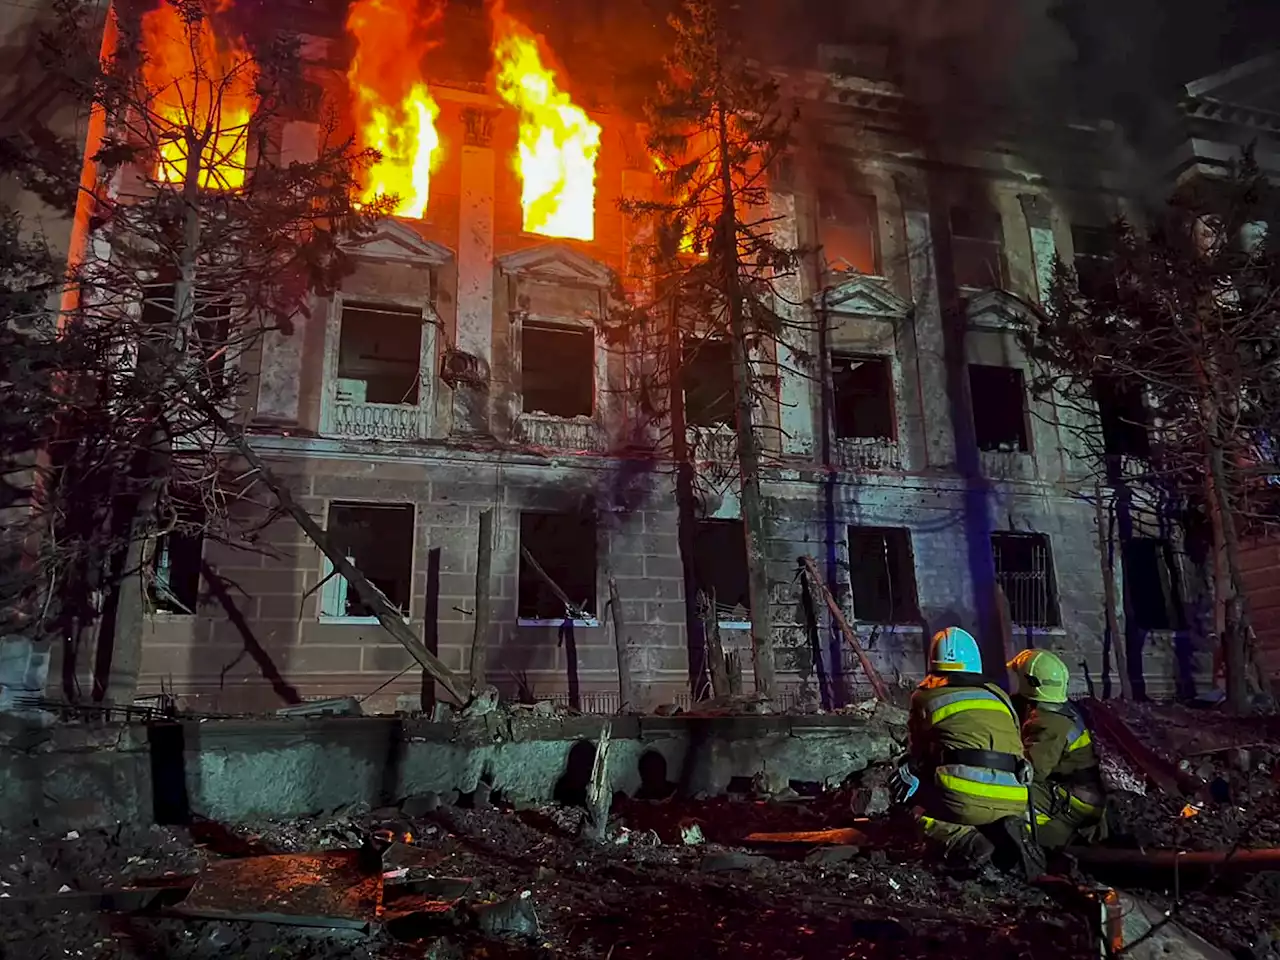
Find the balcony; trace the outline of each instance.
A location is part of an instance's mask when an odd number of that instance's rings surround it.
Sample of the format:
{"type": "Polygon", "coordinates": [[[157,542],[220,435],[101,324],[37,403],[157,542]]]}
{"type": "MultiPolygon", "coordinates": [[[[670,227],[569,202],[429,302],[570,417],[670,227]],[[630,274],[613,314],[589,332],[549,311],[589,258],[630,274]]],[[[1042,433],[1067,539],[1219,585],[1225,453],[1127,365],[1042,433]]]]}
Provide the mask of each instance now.
{"type": "Polygon", "coordinates": [[[730,424],[717,424],[705,426],[696,426],[690,425],[687,429],[687,441],[690,459],[696,462],[735,463],[738,458],[738,443],[736,430],[730,424]]]}
{"type": "Polygon", "coordinates": [[[604,433],[600,425],[589,416],[561,417],[538,412],[520,414],[515,425],[515,438],[520,444],[549,449],[579,452],[602,453],[606,447],[604,433]]]}
{"type": "Polygon", "coordinates": [[[353,392],[344,389],[347,381],[340,381],[327,433],[335,438],[348,439],[372,439],[394,441],[414,441],[428,437],[428,411],[417,405],[367,402],[353,396],[353,392]]]}
{"type": "Polygon", "coordinates": [[[899,444],[895,440],[885,437],[868,438],[862,437],[848,437],[837,440],[836,453],[840,466],[851,470],[868,471],[901,471],[903,467],[899,444]]]}

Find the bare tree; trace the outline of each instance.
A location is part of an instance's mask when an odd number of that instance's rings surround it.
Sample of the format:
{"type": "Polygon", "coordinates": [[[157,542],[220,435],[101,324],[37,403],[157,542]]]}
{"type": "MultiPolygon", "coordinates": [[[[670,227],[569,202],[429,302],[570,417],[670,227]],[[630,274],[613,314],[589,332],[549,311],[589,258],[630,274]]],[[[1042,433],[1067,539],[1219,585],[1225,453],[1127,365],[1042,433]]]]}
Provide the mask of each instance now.
{"type": "Polygon", "coordinates": [[[1119,422],[1150,433],[1144,468],[1126,480],[1159,491],[1183,527],[1201,522],[1211,535],[1215,633],[1222,645],[1230,707],[1245,710],[1251,683],[1251,630],[1239,563],[1241,529],[1275,519],[1276,461],[1270,446],[1280,421],[1280,258],[1263,225],[1275,219],[1275,196],[1248,156],[1232,178],[1184,187],[1145,232],[1123,221],[1114,227],[1111,257],[1084,283],[1060,262],[1047,315],[1024,331],[1024,345],[1038,369],[1036,389],[1052,392],[1077,408],[1070,420],[1103,463],[1111,455],[1096,414],[1096,401],[1111,402],[1114,425],[1116,397],[1132,398],[1119,422]]]}
{"type": "Polygon", "coordinates": [[[81,181],[80,203],[91,227],[82,254],[69,268],[68,289],[57,323],[60,343],[78,346],[85,359],[51,391],[58,404],[29,523],[41,543],[31,569],[49,598],[35,613],[34,632],[66,638],[72,660],[80,640],[98,641],[94,698],[128,704],[136,691],[143,619],[164,587],[154,574],[157,538],[183,530],[250,548],[260,524],[245,526],[244,515],[271,516],[279,505],[261,483],[229,471],[226,424],[242,419],[253,360],[267,331],[289,334],[313,295],[331,291],[346,267],[339,241],[366,235],[395,199],[355,206],[360,169],[375,157],[333,137],[334,122],[321,126],[315,158],[293,161],[281,156],[281,129],[303,102],[306,89],[296,40],[273,32],[246,38],[219,5],[195,0],[165,0],[141,17],[124,7],[114,13],[117,40],[110,56],[100,59],[91,3],[61,0],[52,73],[92,106],[106,131],[89,162],[94,175],[81,181]]]}
{"type": "MultiPolygon", "coordinates": [[[[648,148],[654,159],[663,196],[626,200],[623,208],[653,231],[641,252],[652,292],[641,304],[612,318],[611,342],[624,342],[639,356],[636,392],[641,398],[639,414],[665,418],[683,487],[692,486],[692,461],[706,459],[717,432],[691,429],[682,416],[683,396],[700,386],[691,382],[691,372],[704,352],[727,348],[733,381],[724,398],[724,419],[731,424],[748,561],[754,671],[758,693],[771,699],[776,693],[768,546],[772,522],[761,489],[761,471],[766,464],[765,411],[778,401],[779,346],[795,323],[779,284],[796,273],[800,252],[780,242],[770,211],[769,178],[787,148],[792,118],[775,83],[746,56],[740,42],[710,0],[686,0],[682,12],[671,20],[676,42],[665,62],[667,77],[647,106],[648,148]]],[[[681,491],[682,522],[688,525],[692,491],[681,491]]],[[[785,355],[803,358],[794,348],[785,355]]]]}

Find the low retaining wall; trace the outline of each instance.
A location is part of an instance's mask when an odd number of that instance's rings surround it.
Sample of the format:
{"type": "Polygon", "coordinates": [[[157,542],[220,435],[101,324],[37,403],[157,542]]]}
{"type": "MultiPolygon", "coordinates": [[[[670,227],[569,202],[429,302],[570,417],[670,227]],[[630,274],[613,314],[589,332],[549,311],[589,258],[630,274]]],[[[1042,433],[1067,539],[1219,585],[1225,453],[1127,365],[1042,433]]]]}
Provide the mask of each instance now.
{"type": "Polygon", "coordinates": [[[776,786],[795,781],[837,784],[870,764],[891,758],[903,733],[901,711],[885,708],[873,719],[839,716],[689,718],[685,717],[543,718],[494,713],[458,723],[383,717],[181,721],[143,725],[61,725],[37,729],[6,719],[0,723],[0,755],[5,757],[0,782],[0,829],[54,831],[82,827],[181,821],[190,813],[225,822],[304,816],[362,802],[375,807],[427,791],[470,793],[482,779],[509,801],[528,803],[552,799],[560,782],[586,776],[602,726],[612,723],[609,773],[615,790],[634,794],[641,785],[641,757],[651,752],[664,760],[667,779],[689,794],[719,794],[735,779],[763,775],[776,786]]]}

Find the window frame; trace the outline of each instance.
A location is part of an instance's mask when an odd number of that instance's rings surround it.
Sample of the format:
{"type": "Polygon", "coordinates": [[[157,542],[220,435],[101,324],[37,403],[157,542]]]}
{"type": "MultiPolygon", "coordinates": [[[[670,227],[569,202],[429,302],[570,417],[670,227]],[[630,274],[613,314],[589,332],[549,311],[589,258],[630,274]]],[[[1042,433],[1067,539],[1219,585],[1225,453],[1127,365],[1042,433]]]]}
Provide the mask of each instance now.
{"type": "MultiPolygon", "coordinates": [[[[336,573],[328,556],[322,553],[320,596],[317,605],[317,621],[329,624],[375,625],[381,621],[375,616],[350,616],[343,613],[327,613],[326,609],[345,609],[347,596],[350,585],[342,575],[336,573]]],[[[330,529],[331,513],[334,506],[377,508],[397,507],[410,509],[413,516],[413,523],[410,534],[410,567],[408,577],[410,585],[408,607],[403,616],[404,623],[408,623],[412,620],[413,595],[412,585],[417,566],[417,534],[419,509],[416,503],[339,497],[326,499],[323,529],[328,533],[330,529]]]]}
{"type": "Polygon", "coordinates": [[[592,512],[591,521],[595,542],[593,557],[593,601],[596,611],[591,618],[572,618],[566,617],[552,618],[520,617],[520,591],[521,573],[525,567],[523,533],[523,518],[527,515],[574,517],[583,513],[566,510],[547,510],[521,509],[518,514],[516,533],[517,543],[517,568],[515,581],[516,621],[518,627],[559,627],[570,622],[574,627],[597,628],[602,625],[600,606],[600,538],[601,526],[598,514],[592,512]]]}
{"type": "Polygon", "coordinates": [[[1015,530],[993,530],[989,536],[993,559],[994,583],[1002,587],[1009,610],[1010,625],[1015,628],[1035,632],[1048,632],[1061,630],[1063,626],[1062,605],[1056,577],[1056,565],[1054,560],[1051,536],[1037,531],[1015,530]],[[1022,540],[1031,543],[1033,552],[1037,547],[1042,547],[1044,559],[1043,581],[1046,591],[1047,623],[1042,624],[1028,623],[1018,620],[1014,615],[1014,602],[1005,586],[1004,576],[1009,575],[1009,571],[1002,569],[1000,545],[1001,540],[1022,540]]]}

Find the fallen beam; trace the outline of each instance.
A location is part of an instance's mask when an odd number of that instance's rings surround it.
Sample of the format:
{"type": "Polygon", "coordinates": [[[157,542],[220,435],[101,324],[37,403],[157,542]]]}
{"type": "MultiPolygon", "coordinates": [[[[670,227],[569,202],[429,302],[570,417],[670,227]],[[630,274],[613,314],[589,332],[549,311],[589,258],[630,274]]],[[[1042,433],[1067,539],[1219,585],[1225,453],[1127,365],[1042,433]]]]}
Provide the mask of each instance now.
{"type": "Polygon", "coordinates": [[[848,846],[865,845],[869,839],[866,834],[856,828],[836,828],[827,830],[771,833],[762,832],[748,834],[743,841],[748,845],[831,845],[848,846]]]}
{"type": "Polygon", "coordinates": [[[888,689],[860,643],[855,632],[850,626],[841,609],[819,576],[813,557],[801,556],[800,563],[818,592],[823,598],[844,637],[854,652],[877,698],[882,701],[889,701],[888,689]]]}
{"type": "Polygon", "coordinates": [[[1095,847],[1072,847],[1065,851],[1083,867],[1126,867],[1147,868],[1160,871],[1195,868],[1225,870],[1242,873],[1280,869],[1280,848],[1215,850],[1211,851],[1189,851],[1170,849],[1150,849],[1144,850],[1095,847]]]}
{"type": "Polygon", "coordinates": [[[1166,794],[1174,797],[1197,794],[1205,786],[1199,778],[1178,769],[1175,764],[1161,756],[1139,739],[1122,719],[1115,714],[1105,702],[1092,698],[1080,701],[1091,727],[1119,749],[1133,765],[1166,794]]]}

